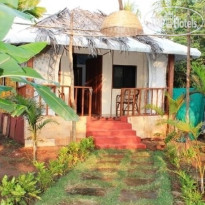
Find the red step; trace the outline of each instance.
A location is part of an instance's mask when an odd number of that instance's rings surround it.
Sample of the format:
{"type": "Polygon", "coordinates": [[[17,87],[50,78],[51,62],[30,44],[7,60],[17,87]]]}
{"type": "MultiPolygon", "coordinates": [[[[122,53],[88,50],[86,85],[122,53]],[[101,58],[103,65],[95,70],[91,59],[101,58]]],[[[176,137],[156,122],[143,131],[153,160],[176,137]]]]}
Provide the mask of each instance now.
{"type": "Polygon", "coordinates": [[[116,130],[129,129],[133,128],[131,126],[131,124],[125,122],[117,121],[94,121],[92,122],[88,122],[87,125],[87,131],[95,131],[95,130],[97,131],[102,130],[100,131],[105,130],[116,130]]]}
{"type": "Polygon", "coordinates": [[[134,137],[108,137],[104,136],[106,137],[95,137],[94,139],[95,143],[100,144],[100,143],[103,144],[112,144],[119,143],[123,144],[136,143],[141,143],[141,139],[140,138],[135,136],[136,137],[132,136],[134,137]]]}
{"type": "Polygon", "coordinates": [[[102,145],[100,144],[95,144],[96,148],[103,149],[146,149],[146,145],[141,143],[137,143],[139,144],[128,144],[124,145],[120,144],[113,144],[115,145],[107,144],[102,145]]]}
{"type": "MultiPolygon", "coordinates": [[[[94,136],[98,137],[103,136],[101,137],[108,136],[129,136],[127,135],[131,136],[130,135],[136,136],[136,131],[129,129],[118,130],[120,129],[116,130],[105,130],[91,131],[87,131],[87,136],[94,136]]],[[[92,130],[91,127],[90,130],[92,130]]]]}
{"type": "Polygon", "coordinates": [[[127,122],[127,117],[122,117],[124,118],[99,118],[91,119],[87,121],[87,130],[86,135],[89,136],[93,136],[95,144],[97,148],[106,149],[110,148],[115,149],[145,149],[146,147],[147,146],[141,143],[141,138],[136,136],[136,131],[132,130],[132,128],[131,124],[127,122]]]}

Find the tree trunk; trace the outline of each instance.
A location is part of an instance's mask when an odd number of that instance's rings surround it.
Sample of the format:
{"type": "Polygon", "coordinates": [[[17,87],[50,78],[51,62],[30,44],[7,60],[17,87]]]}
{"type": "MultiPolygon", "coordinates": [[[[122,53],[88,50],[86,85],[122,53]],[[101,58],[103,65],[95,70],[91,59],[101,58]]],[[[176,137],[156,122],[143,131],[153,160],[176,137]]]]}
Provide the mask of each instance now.
{"type": "Polygon", "coordinates": [[[33,140],[33,161],[36,161],[37,159],[37,138],[36,133],[34,133],[33,140]]]}
{"type": "MultiPolygon", "coordinates": [[[[190,73],[191,69],[190,56],[190,50],[191,38],[189,33],[187,36],[187,65],[186,80],[186,122],[190,123],[189,122],[189,111],[190,107],[189,109],[190,105],[190,73]]],[[[190,29],[189,30],[190,32],[190,29]]]]}
{"type": "Polygon", "coordinates": [[[123,5],[122,0],[118,0],[119,6],[119,10],[123,10],[123,5]]]}
{"type": "MultiPolygon", "coordinates": [[[[188,27],[187,32],[188,30],[187,39],[187,64],[186,81],[186,122],[189,123],[190,121],[189,112],[190,114],[190,72],[191,70],[190,55],[191,37],[190,34],[190,27],[189,25],[188,27]]],[[[185,146],[187,150],[189,147],[189,133],[187,133],[185,146]]],[[[191,21],[190,20],[190,13],[188,10],[188,15],[187,19],[189,23],[191,21]]],[[[188,22],[188,26],[189,24],[188,22]]]]}
{"type": "Polygon", "coordinates": [[[201,185],[201,193],[204,194],[204,176],[203,175],[199,178],[202,178],[200,179],[201,185]]]}

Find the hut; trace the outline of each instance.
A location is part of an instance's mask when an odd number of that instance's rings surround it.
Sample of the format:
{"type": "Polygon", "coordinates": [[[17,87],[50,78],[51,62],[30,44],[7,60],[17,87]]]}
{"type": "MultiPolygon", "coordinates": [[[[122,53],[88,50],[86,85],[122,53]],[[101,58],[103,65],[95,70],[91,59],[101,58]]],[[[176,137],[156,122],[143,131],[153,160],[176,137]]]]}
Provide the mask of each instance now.
{"type": "MultiPolygon", "coordinates": [[[[77,113],[80,115],[80,120],[77,124],[77,137],[81,138],[87,135],[95,135],[89,124],[90,119],[99,120],[103,123],[110,121],[118,123],[119,119],[132,125],[131,128],[142,138],[153,138],[155,132],[160,132],[165,133],[166,126],[157,127],[156,123],[160,116],[152,110],[146,107],[147,104],[152,104],[166,111],[166,101],[165,92],[172,94],[174,74],[174,66],[175,62],[186,58],[187,52],[187,47],[164,38],[154,37],[144,35],[129,37],[106,37],[99,31],[106,15],[99,11],[95,13],[86,10],[78,9],[70,10],[66,8],[65,9],[53,15],[46,17],[34,25],[27,25],[24,23],[16,23],[13,28],[6,37],[5,41],[15,44],[21,44],[39,41],[45,41],[49,43],[46,49],[34,58],[30,59],[27,64],[37,70],[47,81],[41,82],[37,82],[46,84],[60,97],[70,106],[73,95],[77,113]],[[71,53],[71,47],[72,49],[73,64],[69,60],[69,49],[71,53]],[[59,87],[49,82],[59,82],[59,87]]],[[[49,127],[41,134],[49,136],[49,139],[45,140],[43,144],[50,145],[64,145],[68,143],[70,138],[71,122],[65,122],[57,116],[45,104],[45,115],[55,118],[57,118],[61,125],[56,128],[49,127]]],[[[27,97],[35,97],[40,102],[41,100],[31,88],[26,85],[17,85],[18,92],[27,97]]],[[[194,59],[200,56],[200,52],[196,48],[191,48],[191,55],[194,59]]],[[[120,125],[113,125],[114,129],[119,131],[120,125]]],[[[26,138],[28,134],[25,128],[24,137],[26,138]]],[[[30,143],[26,141],[26,147],[30,143]]]]}

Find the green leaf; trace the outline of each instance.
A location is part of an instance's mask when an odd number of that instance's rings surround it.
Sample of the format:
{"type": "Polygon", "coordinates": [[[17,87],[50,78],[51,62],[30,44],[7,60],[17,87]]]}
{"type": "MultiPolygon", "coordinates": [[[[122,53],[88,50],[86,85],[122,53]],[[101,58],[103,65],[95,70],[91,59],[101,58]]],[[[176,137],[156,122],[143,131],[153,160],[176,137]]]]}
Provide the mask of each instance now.
{"type": "Polygon", "coordinates": [[[77,115],[73,109],[67,105],[66,104],[63,100],[57,97],[48,87],[40,85],[34,84],[36,83],[31,83],[31,85],[35,88],[38,93],[49,106],[54,112],[66,120],[78,121],[78,117],[77,115]]]}
{"type": "Polygon", "coordinates": [[[0,3],[3,3],[11,7],[16,8],[18,7],[18,0],[0,0],[0,3]]]}
{"type": "Polygon", "coordinates": [[[18,48],[22,49],[26,51],[28,56],[24,56],[22,59],[18,59],[19,63],[22,63],[28,61],[29,59],[37,54],[45,48],[47,44],[46,42],[34,42],[36,43],[31,43],[20,46],[18,48]]]}
{"type": "Polygon", "coordinates": [[[43,49],[44,49],[47,44],[43,42],[39,42],[27,44],[20,46],[16,46],[8,44],[9,43],[0,42],[0,51],[3,53],[9,54],[11,56],[19,63],[23,63],[28,61],[31,58],[37,54],[43,49]]]}
{"type": "Polygon", "coordinates": [[[46,125],[49,123],[53,123],[60,124],[58,122],[52,119],[47,119],[42,122],[38,123],[37,128],[39,130],[40,130],[46,125]]]}
{"type": "Polygon", "coordinates": [[[4,86],[0,85],[0,93],[3,92],[9,91],[13,90],[13,88],[8,86],[4,86]]]}
{"type": "Polygon", "coordinates": [[[23,114],[21,113],[24,113],[27,109],[27,107],[23,105],[19,105],[17,103],[15,109],[12,113],[11,111],[11,116],[14,117],[15,116],[19,116],[23,114]]]}
{"type": "Polygon", "coordinates": [[[44,78],[35,70],[31,68],[27,67],[23,67],[20,72],[18,72],[14,70],[10,71],[11,70],[7,71],[9,70],[3,70],[0,77],[23,77],[34,78],[41,79],[43,80],[44,78]]]}
{"type": "Polygon", "coordinates": [[[5,99],[1,99],[0,97],[0,108],[4,110],[5,110],[5,111],[10,113],[14,111],[16,107],[16,105],[10,101],[5,99]]]}
{"type": "MultiPolygon", "coordinates": [[[[23,73],[22,69],[18,63],[15,61],[17,60],[15,60],[8,55],[6,54],[1,54],[0,52],[0,69],[6,69],[8,73],[9,72],[13,72],[13,73],[17,72],[17,73],[21,72],[23,73]]],[[[0,75],[1,77],[1,73],[0,75]]]]}
{"type": "Polygon", "coordinates": [[[18,17],[29,20],[33,19],[33,16],[31,15],[26,14],[21,12],[6,5],[2,3],[0,3],[0,40],[4,40],[3,39],[6,35],[10,29],[13,23],[14,19],[14,17],[18,16],[18,17]]]}
{"type": "Polygon", "coordinates": [[[20,105],[14,103],[9,100],[5,99],[0,99],[0,108],[9,113],[14,117],[15,116],[20,116],[27,108],[26,106],[20,105]]]}

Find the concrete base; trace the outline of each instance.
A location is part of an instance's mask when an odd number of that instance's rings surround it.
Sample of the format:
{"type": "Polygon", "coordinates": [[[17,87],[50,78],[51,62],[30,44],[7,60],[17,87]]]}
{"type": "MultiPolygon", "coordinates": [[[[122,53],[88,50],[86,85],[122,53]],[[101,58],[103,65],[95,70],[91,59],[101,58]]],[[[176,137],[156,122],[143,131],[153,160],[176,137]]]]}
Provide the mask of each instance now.
{"type": "MultiPolygon", "coordinates": [[[[54,123],[50,123],[45,126],[38,134],[39,141],[38,144],[39,147],[46,146],[64,146],[69,144],[71,139],[71,136],[72,122],[63,120],[61,117],[57,116],[46,116],[42,119],[50,119],[54,120],[59,124],[54,123]]],[[[85,138],[86,134],[86,117],[80,117],[79,121],[76,124],[76,140],[80,139],[85,138]]],[[[32,147],[32,140],[30,139],[31,133],[29,130],[28,122],[25,122],[24,132],[25,140],[25,147],[32,147]]]]}
{"type": "Polygon", "coordinates": [[[162,117],[160,116],[136,116],[128,117],[128,123],[129,121],[132,125],[133,131],[134,129],[137,133],[137,135],[143,139],[146,138],[151,138],[151,139],[155,138],[159,138],[164,139],[166,135],[166,132],[167,124],[157,125],[158,122],[163,119],[167,119],[169,117],[166,115],[162,117]]]}

